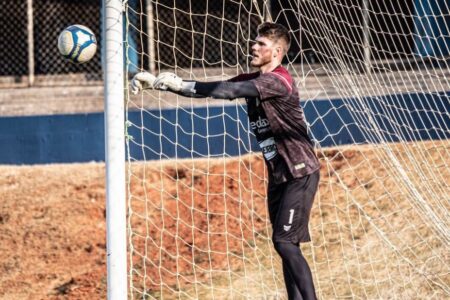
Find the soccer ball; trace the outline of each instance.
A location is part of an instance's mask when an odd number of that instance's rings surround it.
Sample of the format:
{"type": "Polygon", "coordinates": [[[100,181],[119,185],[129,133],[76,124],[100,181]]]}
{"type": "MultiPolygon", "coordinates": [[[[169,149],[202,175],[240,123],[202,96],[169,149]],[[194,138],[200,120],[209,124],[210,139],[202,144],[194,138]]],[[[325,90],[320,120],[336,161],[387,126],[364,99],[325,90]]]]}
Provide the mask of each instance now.
{"type": "Polygon", "coordinates": [[[63,30],[60,34],[58,40],[58,48],[61,55],[70,61],[74,63],[79,64],[84,63],[90,60],[95,54],[97,47],[97,42],[94,33],[90,29],[85,26],[81,25],[71,25],[63,30]]]}

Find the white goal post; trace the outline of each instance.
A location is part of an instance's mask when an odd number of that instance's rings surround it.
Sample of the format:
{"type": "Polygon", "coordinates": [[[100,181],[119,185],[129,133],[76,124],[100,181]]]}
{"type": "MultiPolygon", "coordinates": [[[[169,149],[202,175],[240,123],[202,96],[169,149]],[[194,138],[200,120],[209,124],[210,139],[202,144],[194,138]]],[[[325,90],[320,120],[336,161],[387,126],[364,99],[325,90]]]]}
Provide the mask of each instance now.
{"type": "Polygon", "coordinates": [[[123,26],[122,20],[123,4],[121,0],[104,0],[102,7],[103,11],[102,54],[104,65],[104,81],[105,101],[104,105],[105,127],[105,152],[106,174],[106,212],[107,234],[107,297],[111,300],[120,300],[127,299],[127,263],[126,218],[125,144],[124,94],[123,90],[124,74],[123,44],[123,26]]]}
{"type": "Polygon", "coordinates": [[[205,81],[224,80],[250,70],[250,49],[259,23],[269,19],[285,25],[292,35],[292,45],[284,65],[293,76],[299,89],[301,101],[321,165],[321,178],[310,221],[311,242],[300,246],[311,267],[317,295],[321,299],[442,299],[450,297],[450,263],[447,256],[450,239],[450,183],[450,8],[445,0],[411,0],[406,2],[361,0],[331,1],[292,0],[112,0],[105,2],[104,50],[105,72],[105,119],[107,138],[108,298],[116,299],[287,299],[279,258],[273,248],[266,204],[267,172],[247,120],[245,102],[187,98],[160,91],[146,91],[136,96],[130,94],[128,79],[138,71],[173,72],[184,78],[205,81]],[[121,64],[125,56],[125,75],[121,64]]]}

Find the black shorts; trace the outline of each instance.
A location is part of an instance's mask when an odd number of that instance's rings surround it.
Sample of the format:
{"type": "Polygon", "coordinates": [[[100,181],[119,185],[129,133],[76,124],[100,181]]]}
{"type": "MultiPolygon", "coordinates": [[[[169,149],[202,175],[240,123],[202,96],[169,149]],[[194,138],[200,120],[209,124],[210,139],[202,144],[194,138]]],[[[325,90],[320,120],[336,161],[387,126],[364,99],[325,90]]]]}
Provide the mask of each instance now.
{"type": "Polygon", "coordinates": [[[310,213],[318,186],[320,175],[319,170],[311,174],[300,178],[297,178],[281,184],[269,186],[268,191],[268,199],[269,215],[273,230],[272,240],[275,242],[291,242],[295,244],[303,242],[308,242],[311,240],[308,226],[310,213]]]}

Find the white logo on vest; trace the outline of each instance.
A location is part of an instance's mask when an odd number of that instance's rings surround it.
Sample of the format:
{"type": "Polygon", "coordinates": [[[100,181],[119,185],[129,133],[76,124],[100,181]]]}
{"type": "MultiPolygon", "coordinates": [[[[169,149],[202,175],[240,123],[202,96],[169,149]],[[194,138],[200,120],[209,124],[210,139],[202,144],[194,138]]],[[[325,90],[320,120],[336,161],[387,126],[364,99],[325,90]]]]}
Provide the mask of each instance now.
{"type": "Polygon", "coordinates": [[[269,138],[263,141],[259,142],[259,146],[261,147],[264,157],[268,160],[270,160],[276,156],[278,152],[277,153],[277,149],[274,138],[272,137],[269,138]]]}

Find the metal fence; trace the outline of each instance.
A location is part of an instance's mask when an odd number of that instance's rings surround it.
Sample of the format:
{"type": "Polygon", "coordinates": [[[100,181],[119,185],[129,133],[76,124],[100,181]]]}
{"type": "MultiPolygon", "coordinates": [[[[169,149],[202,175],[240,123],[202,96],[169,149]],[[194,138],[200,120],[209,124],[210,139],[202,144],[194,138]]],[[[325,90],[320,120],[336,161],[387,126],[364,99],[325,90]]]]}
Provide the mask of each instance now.
{"type": "Polygon", "coordinates": [[[129,0],[127,12],[129,43],[128,53],[130,72],[151,68],[152,61],[159,68],[189,68],[230,67],[248,63],[251,39],[255,37],[257,26],[264,17],[263,6],[263,0],[254,1],[250,0],[237,1],[223,0],[206,1],[172,0],[145,1],[129,0]]]}
{"type": "Polygon", "coordinates": [[[101,77],[101,58],[99,53],[87,64],[77,65],[66,62],[59,54],[57,47],[57,39],[60,32],[66,27],[73,24],[84,24],[93,30],[96,35],[100,38],[100,13],[101,1],[83,0],[72,1],[54,0],[0,0],[2,30],[0,30],[0,86],[40,84],[51,85],[65,82],[85,84],[94,81],[98,81],[101,77]],[[72,76],[68,80],[67,74],[77,74],[80,76],[72,76]]]}
{"type": "MultiPolygon", "coordinates": [[[[369,5],[366,10],[362,5],[362,1],[293,1],[243,0],[127,0],[125,19],[128,66],[130,74],[143,69],[163,68],[196,68],[248,66],[251,41],[255,36],[257,26],[268,14],[269,9],[273,20],[285,24],[291,31],[294,38],[288,56],[290,62],[301,63],[305,61],[325,63],[333,62],[338,51],[341,59],[357,70],[363,70],[366,63],[368,48],[372,49],[369,59],[376,60],[414,59],[419,45],[429,41],[429,20],[443,25],[436,25],[434,31],[442,36],[435,36],[449,45],[448,33],[439,33],[444,29],[448,30],[450,15],[445,10],[446,6],[439,8],[439,18],[424,13],[419,17],[413,0],[400,4],[389,1],[363,1],[369,5]]],[[[79,85],[100,84],[102,74],[100,50],[92,61],[82,65],[75,65],[67,62],[59,54],[57,48],[57,38],[62,29],[73,24],[83,24],[92,29],[101,45],[101,0],[0,0],[0,87],[11,86],[74,84],[79,85]]],[[[449,48],[439,47],[447,50],[438,56],[448,56],[449,48]]]]}
{"type": "MultiPolygon", "coordinates": [[[[255,1],[247,0],[240,2],[224,0],[207,1],[139,0],[127,0],[126,5],[125,24],[127,32],[127,54],[129,62],[129,71],[133,73],[141,69],[149,69],[150,63],[157,64],[159,68],[174,68],[233,66],[241,63],[245,64],[248,58],[250,34],[254,34],[253,30],[261,20],[254,4],[262,6],[262,0],[255,1]],[[154,40],[150,41],[148,31],[152,30],[154,40]],[[154,19],[150,28],[149,18],[154,19]]],[[[0,87],[36,85],[73,85],[98,84],[101,79],[101,57],[100,52],[88,63],[80,65],[70,64],[62,58],[57,49],[57,39],[60,32],[66,27],[73,24],[82,24],[92,29],[101,44],[101,0],[94,1],[90,0],[0,0],[1,10],[0,15],[3,28],[0,32],[0,87]]]]}

